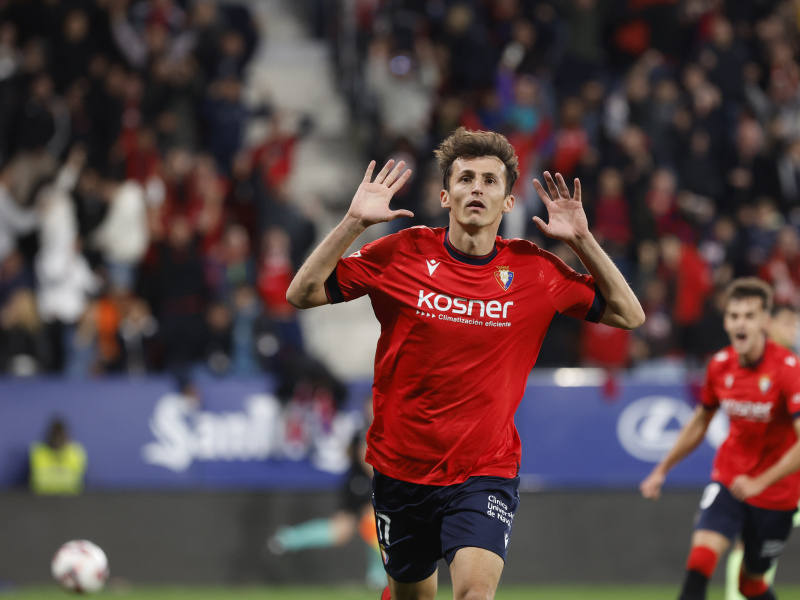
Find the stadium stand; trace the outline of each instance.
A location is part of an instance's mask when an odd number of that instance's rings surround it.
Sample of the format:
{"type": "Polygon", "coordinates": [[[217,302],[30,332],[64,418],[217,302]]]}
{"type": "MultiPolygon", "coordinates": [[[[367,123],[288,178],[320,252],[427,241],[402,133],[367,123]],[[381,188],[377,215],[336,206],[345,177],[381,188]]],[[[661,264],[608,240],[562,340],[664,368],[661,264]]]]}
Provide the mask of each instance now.
{"type": "MultiPolygon", "coordinates": [[[[800,125],[797,8],[789,1],[707,3],[660,0],[358,2],[354,14],[327,0],[303,2],[312,32],[331,44],[352,118],[349,129],[331,136],[356,138],[365,159],[403,158],[416,172],[395,202],[418,216],[392,226],[447,224],[437,200],[441,179],[431,160],[431,149],[458,125],[503,131],[516,146],[522,165],[517,207],[504,224],[505,237],[529,237],[579,269],[574,256],[541,237],[529,218],[544,211],[529,181],[546,169],[581,178],[591,226],[639,294],[647,314],[647,324],[632,334],[555,318],[538,366],[599,366],[618,368],[688,361],[694,365],[726,342],[720,323],[720,292],[734,276],[757,275],[775,285],[778,303],[800,304],[800,125]]],[[[20,0],[3,4],[0,21],[0,372],[15,375],[62,373],[74,376],[169,371],[184,379],[196,369],[221,375],[281,370],[288,355],[304,362],[309,343],[282,293],[309,248],[343,209],[347,185],[311,217],[292,180],[308,153],[298,158],[298,144],[317,126],[332,131],[324,118],[286,117],[270,103],[248,101],[242,87],[260,38],[248,5],[163,0],[90,2],[20,0]],[[254,141],[247,133],[257,121],[266,132],[254,141]]]]}
{"type": "MultiPolygon", "coordinates": [[[[590,0],[536,1],[498,0],[482,2],[381,2],[360,4],[352,36],[353,53],[341,52],[339,63],[355,114],[362,123],[370,156],[404,158],[419,174],[398,203],[416,212],[415,224],[442,225],[438,204],[439,177],[431,160],[431,150],[457,126],[502,131],[516,145],[523,173],[516,188],[517,206],[504,224],[504,237],[527,237],[553,250],[578,270],[575,257],[542,237],[529,219],[545,211],[529,182],[546,169],[581,178],[591,228],[634,286],[647,311],[647,323],[632,335],[556,318],[537,366],[590,365],[616,367],[677,361],[695,364],[727,342],[721,329],[720,293],[734,276],[758,275],[776,286],[778,302],[798,305],[800,147],[798,121],[800,74],[796,58],[798,38],[797,6],[789,2],[679,2],[671,0],[590,0]]],[[[342,40],[347,28],[331,29],[318,19],[318,33],[342,40]]],[[[333,3],[318,0],[316,15],[325,15],[333,3]]]]}

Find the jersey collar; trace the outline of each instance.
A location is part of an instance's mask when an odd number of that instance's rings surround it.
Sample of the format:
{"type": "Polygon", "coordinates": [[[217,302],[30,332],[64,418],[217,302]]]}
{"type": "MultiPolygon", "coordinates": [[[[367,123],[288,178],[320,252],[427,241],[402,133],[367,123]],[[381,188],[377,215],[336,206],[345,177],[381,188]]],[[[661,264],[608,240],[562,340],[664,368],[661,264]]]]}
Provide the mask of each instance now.
{"type": "Polygon", "coordinates": [[[454,259],[465,264],[477,266],[483,266],[489,264],[495,257],[498,253],[496,242],[491,252],[485,255],[480,256],[470,255],[462,252],[454,247],[449,241],[449,227],[445,227],[444,246],[449,255],[454,259]]]}
{"type": "MultiPolygon", "coordinates": [[[[757,360],[750,364],[743,366],[740,363],[740,367],[751,370],[755,370],[759,368],[763,362],[769,346],[773,343],[769,338],[766,338],[764,348],[761,355],[757,360]]],[[[738,355],[737,357],[737,363],[738,361],[738,355]]]]}

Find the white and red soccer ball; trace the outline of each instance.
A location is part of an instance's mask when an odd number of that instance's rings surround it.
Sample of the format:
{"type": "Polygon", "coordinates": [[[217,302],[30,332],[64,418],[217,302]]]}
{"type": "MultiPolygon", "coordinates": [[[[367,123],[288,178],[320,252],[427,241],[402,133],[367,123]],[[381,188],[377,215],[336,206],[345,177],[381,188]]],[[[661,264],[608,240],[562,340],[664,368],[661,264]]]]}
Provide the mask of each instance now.
{"type": "Polygon", "coordinates": [[[93,543],[86,540],[75,540],[66,543],[60,547],[52,559],[51,570],[53,576],[62,588],[79,593],[89,593],[96,592],[102,589],[109,575],[109,571],[107,558],[103,550],[93,543]]]}

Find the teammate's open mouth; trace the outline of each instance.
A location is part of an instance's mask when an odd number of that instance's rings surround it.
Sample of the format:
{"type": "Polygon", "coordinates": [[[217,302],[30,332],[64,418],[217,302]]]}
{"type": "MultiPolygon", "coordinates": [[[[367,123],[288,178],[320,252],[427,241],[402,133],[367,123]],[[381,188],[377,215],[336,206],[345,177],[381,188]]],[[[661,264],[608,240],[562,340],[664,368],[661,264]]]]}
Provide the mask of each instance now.
{"type": "Polygon", "coordinates": [[[473,200],[468,203],[467,207],[470,208],[479,208],[484,209],[486,208],[483,202],[482,202],[478,200],[473,200]]]}
{"type": "Polygon", "coordinates": [[[745,340],[747,337],[748,336],[744,333],[737,333],[736,332],[735,337],[737,340],[745,340]]]}

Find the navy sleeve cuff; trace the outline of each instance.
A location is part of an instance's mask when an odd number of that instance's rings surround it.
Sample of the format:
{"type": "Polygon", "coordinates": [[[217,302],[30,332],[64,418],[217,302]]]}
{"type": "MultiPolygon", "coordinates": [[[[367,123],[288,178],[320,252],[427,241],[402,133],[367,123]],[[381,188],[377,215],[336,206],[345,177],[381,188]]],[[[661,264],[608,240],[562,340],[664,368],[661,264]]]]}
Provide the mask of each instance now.
{"type": "Polygon", "coordinates": [[[599,323],[604,313],[606,306],[606,302],[598,287],[595,284],[595,294],[593,302],[586,315],[585,320],[594,323],[599,323]]]}
{"type": "Polygon", "coordinates": [[[800,412],[796,412],[796,413],[791,414],[791,418],[794,420],[796,419],[800,419],[800,412]]]}
{"type": "Polygon", "coordinates": [[[330,303],[335,304],[340,303],[345,301],[344,297],[338,282],[337,273],[337,268],[335,267],[333,271],[324,284],[326,294],[330,303]]]}

